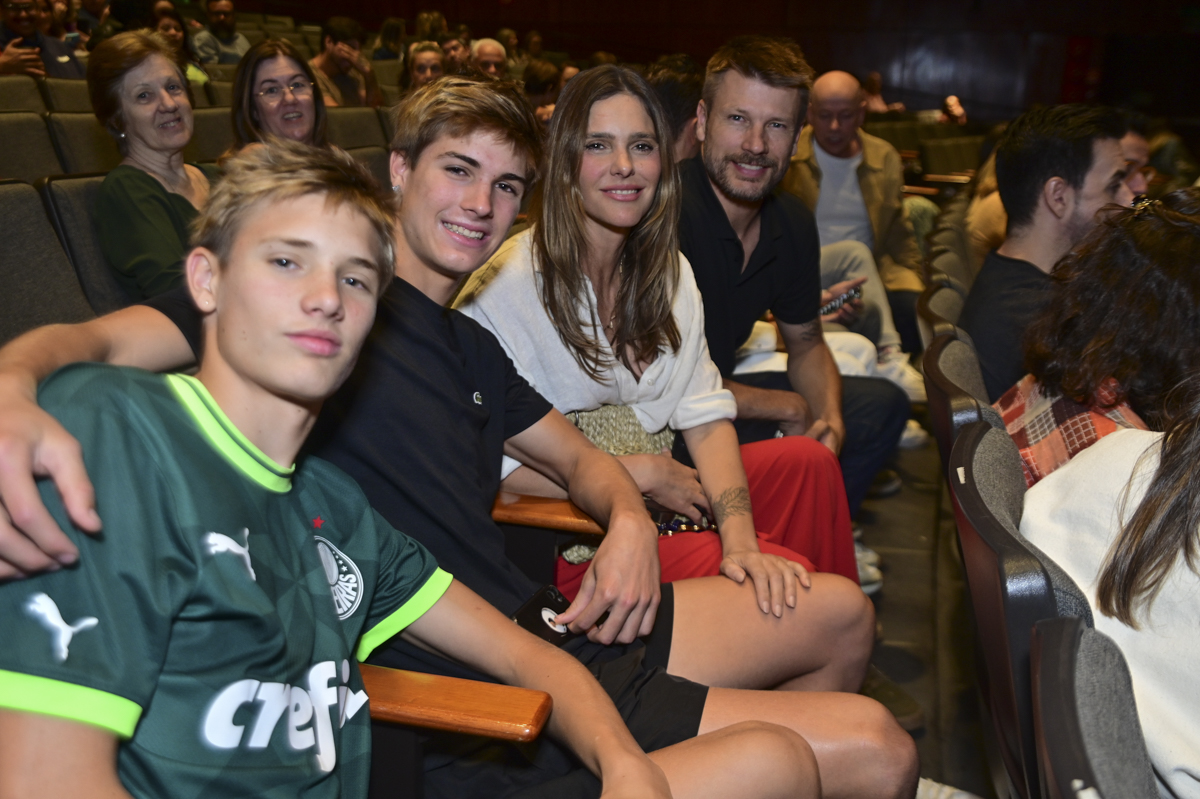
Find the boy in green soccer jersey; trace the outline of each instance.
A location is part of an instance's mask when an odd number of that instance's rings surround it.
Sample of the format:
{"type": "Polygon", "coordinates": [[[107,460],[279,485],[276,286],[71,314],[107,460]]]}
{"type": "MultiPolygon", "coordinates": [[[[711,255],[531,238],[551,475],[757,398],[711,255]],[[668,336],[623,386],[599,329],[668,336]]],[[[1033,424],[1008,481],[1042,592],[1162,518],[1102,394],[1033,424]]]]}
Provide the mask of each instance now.
{"type": "Polygon", "coordinates": [[[106,529],[99,538],[77,533],[48,482],[41,495],[81,552],[77,567],[0,585],[0,796],[365,796],[369,756],[368,712],[356,661],[397,633],[505,681],[550,692],[556,704],[549,726],[603,782],[604,796],[806,795],[819,790],[812,755],[802,738],[784,729],[759,723],[736,724],[645,756],[598,682],[572,657],[524,632],[436,566],[428,552],[373,513],[356,485],[337,469],[312,457],[293,463],[323,401],[346,378],[373,320],[377,298],[392,275],[391,206],[349,156],[288,143],[247,149],[231,160],[198,224],[195,247],[186,260],[188,286],[204,320],[204,352],[196,378],[92,365],[68,366],[42,385],[38,400],[81,442],[106,529]]]}

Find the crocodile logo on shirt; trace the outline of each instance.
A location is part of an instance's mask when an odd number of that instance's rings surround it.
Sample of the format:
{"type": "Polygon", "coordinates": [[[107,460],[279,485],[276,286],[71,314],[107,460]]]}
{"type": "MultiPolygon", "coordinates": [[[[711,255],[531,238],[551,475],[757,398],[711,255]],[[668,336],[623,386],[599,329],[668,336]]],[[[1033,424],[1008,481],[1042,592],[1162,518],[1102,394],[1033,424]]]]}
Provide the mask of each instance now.
{"type": "Polygon", "coordinates": [[[326,539],[320,536],[314,536],[319,557],[332,594],[335,606],[340,620],[344,620],[352,615],[359,606],[362,596],[362,575],[356,564],[326,539]]]}
{"type": "Polygon", "coordinates": [[[330,685],[339,675],[337,664],[331,660],[315,664],[306,672],[305,686],[245,679],[231,683],[217,693],[209,703],[200,730],[202,740],[215,749],[238,749],[261,750],[268,747],[279,723],[286,716],[284,723],[287,745],[296,752],[315,748],[318,767],[325,772],[333,771],[337,759],[332,708],[337,708],[336,724],[339,729],[367,704],[368,698],[364,690],[351,691],[348,685],[351,671],[349,660],[342,659],[340,666],[340,685],[330,685]],[[252,713],[238,713],[246,704],[255,708],[252,713]]]}
{"type": "Polygon", "coordinates": [[[99,620],[95,617],[82,617],[73,624],[65,622],[55,601],[45,593],[35,593],[29,597],[24,607],[27,613],[37,619],[44,628],[51,633],[55,658],[57,662],[62,663],[68,658],[70,642],[76,634],[96,627],[99,620]]]}

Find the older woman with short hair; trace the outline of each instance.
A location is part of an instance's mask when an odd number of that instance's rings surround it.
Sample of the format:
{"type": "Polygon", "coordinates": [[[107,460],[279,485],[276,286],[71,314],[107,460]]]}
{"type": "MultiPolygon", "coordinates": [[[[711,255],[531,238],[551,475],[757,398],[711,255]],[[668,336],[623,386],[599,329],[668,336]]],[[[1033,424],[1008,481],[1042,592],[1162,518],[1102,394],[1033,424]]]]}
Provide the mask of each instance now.
{"type": "Polygon", "coordinates": [[[124,160],[104,178],[95,214],[101,249],[117,278],[132,298],[148,298],[183,283],[182,265],[189,237],[189,226],[208,197],[211,182],[218,174],[215,167],[184,163],[183,151],[193,136],[192,94],[178,50],[160,33],[139,30],[120,33],[100,43],[89,58],[87,77],[90,98],[96,117],[116,140],[124,160]]]}

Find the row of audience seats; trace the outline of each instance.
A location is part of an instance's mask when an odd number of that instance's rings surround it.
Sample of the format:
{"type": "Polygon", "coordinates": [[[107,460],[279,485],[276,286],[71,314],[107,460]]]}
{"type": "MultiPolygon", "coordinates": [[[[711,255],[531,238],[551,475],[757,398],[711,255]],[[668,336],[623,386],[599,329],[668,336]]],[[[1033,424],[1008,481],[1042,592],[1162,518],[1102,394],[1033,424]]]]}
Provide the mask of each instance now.
{"type": "Polygon", "coordinates": [[[962,173],[977,169],[981,162],[980,153],[985,136],[972,134],[970,130],[958,125],[921,123],[914,119],[868,121],[864,126],[864,130],[889,142],[908,160],[919,158],[924,173],[934,175],[948,175],[962,173]]]}
{"type": "Polygon", "coordinates": [[[996,792],[1001,799],[1066,799],[1092,787],[1100,797],[1155,796],[1155,783],[1138,718],[1127,667],[1114,642],[1093,629],[1090,606],[1077,585],[1057,564],[1019,534],[1026,485],[1017,448],[987,398],[972,340],[955,325],[963,296],[948,282],[934,282],[917,305],[923,329],[936,333],[922,361],[931,419],[949,486],[958,529],[958,539],[975,626],[985,739],[996,792]]]}
{"type": "MultiPolygon", "coordinates": [[[[86,81],[75,79],[43,78],[38,79],[22,76],[0,76],[0,112],[23,111],[41,114],[48,112],[93,113],[86,81]]],[[[233,104],[233,85],[231,81],[213,80],[203,84],[192,83],[194,108],[229,107],[233,104]]]]}
{"type": "MultiPolygon", "coordinates": [[[[5,158],[0,160],[0,178],[12,178],[31,182],[43,176],[108,172],[122,161],[116,143],[92,113],[10,111],[0,113],[0,141],[5,142],[5,158]]],[[[328,108],[327,134],[330,142],[349,151],[366,164],[379,181],[385,185],[389,181],[387,144],[390,139],[391,121],[386,111],[367,108],[328,108]]],[[[230,108],[194,108],[194,134],[184,153],[185,160],[195,163],[213,163],[234,143],[230,108]]]]}

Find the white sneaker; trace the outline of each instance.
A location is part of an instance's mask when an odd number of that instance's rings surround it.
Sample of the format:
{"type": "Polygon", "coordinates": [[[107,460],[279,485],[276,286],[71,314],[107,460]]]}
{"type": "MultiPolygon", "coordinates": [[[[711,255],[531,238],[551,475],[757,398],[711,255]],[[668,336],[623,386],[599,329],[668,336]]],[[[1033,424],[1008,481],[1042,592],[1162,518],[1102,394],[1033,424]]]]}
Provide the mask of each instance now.
{"type": "Polygon", "coordinates": [[[872,595],[877,592],[882,588],[883,576],[881,571],[876,567],[858,560],[857,565],[861,589],[868,595],[872,595]]]}
{"type": "Polygon", "coordinates": [[[900,449],[917,449],[925,447],[931,439],[929,433],[914,419],[909,419],[897,445],[900,449]]]}
{"type": "Polygon", "coordinates": [[[918,788],[915,799],[981,799],[978,796],[967,791],[933,781],[922,777],[918,784],[918,788]]]}
{"type": "Polygon", "coordinates": [[[870,566],[878,566],[880,562],[880,557],[878,553],[858,541],[855,541],[855,550],[856,560],[860,563],[864,563],[870,566]]]}
{"type": "Polygon", "coordinates": [[[926,403],[927,399],[923,376],[909,362],[909,356],[897,349],[890,349],[880,354],[876,367],[877,375],[893,382],[905,391],[912,403],[926,403]]]}

